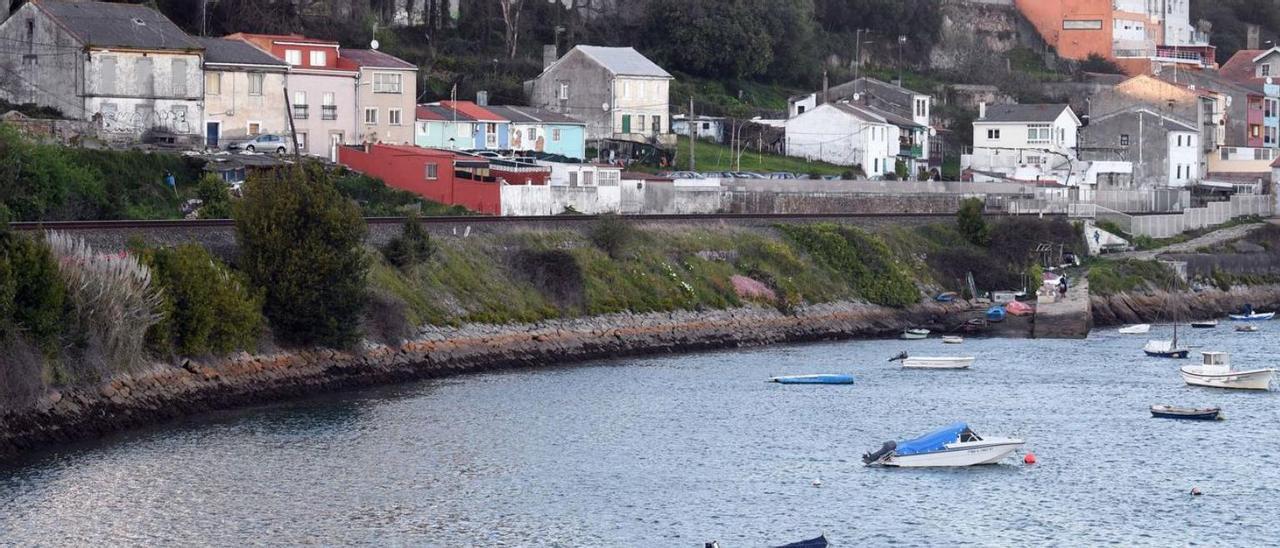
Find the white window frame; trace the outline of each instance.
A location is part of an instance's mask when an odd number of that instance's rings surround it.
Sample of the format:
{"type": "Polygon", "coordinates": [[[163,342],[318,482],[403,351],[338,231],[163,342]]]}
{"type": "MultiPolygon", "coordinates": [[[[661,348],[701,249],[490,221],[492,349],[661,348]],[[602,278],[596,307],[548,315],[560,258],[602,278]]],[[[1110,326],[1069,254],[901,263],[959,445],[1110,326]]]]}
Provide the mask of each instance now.
{"type": "Polygon", "coordinates": [[[557,142],[561,141],[561,130],[558,128],[553,128],[552,133],[552,141],[557,142]]]}
{"type": "Polygon", "coordinates": [[[170,80],[171,94],[176,97],[186,97],[189,91],[187,83],[187,70],[188,64],[187,59],[179,58],[171,59],[170,68],[170,80]],[[181,66],[181,71],[177,70],[181,66]]]}
{"type": "Polygon", "coordinates": [[[285,62],[291,66],[302,66],[302,50],[288,49],[285,52],[285,62]]]}
{"type": "Polygon", "coordinates": [[[1039,125],[1028,125],[1027,128],[1028,135],[1027,139],[1028,143],[1049,143],[1053,138],[1053,128],[1047,124],[1039,125]]]}
{"type": "Polygon", "coordinates": [[[1270,68],[1271,68],[1269,63],[1263,63],[1259,65],[1260,75],[1261,76],[1265,77],[1270,75],[1270,68]]]}
{"type": "Polygon", "coordinates": [[[425,164],[425,168],[424,175],[425,179],[431,181],[438,180],[438,164],[434,162],[430,162],[425,164]]]}
{"type": "Polygon", "coordinates": [[[367,125],[376,125],[378,122],[378,109],[375,107],[364,107],[364,123],[367,125]],[[369,116],[372,112],[372,117],[369,116]]]}
{"type": "Polygon", "coordinates": [[[987,130],[987,140],[1000,140],[1000,129],[991,128],[987,130]]]}
{"type": "Polygon", "coordinates": [[[323,50],[313,50],[309,52],[308,60],[310,66],[326,66],[327,62],[327,52],[323,50]]]}
{"type": "Polygon", "coordinates": [[[558,91],[558,100],[568,100],[569,96],[569,84],[566,82],[559,82],[558,91]]]}
{"type": "Polygon", "coordinates": [[[403,92],[402,80],[402,75],[398,73],[373,73],[373,93],[398,94],[403,92]]]}
{"type": "Polygon", "coordinates": [[[218,71],[205,71],[205,95],[219,96],[221,93],[222,73],[218,71]]]}
{"type": "Polygon", "coordinates": [[[248,95],[253,96],[262,96],[265,85],[265,74],[258,72],[248,73],[249,88],[248,95]]]}
{"type": "Polygon", "coordinates": [[[402,109],[398,108],[392,108],[388,110],[388,121],[389,125],[396,126],[400,126],[403,124],[402,109]]]}

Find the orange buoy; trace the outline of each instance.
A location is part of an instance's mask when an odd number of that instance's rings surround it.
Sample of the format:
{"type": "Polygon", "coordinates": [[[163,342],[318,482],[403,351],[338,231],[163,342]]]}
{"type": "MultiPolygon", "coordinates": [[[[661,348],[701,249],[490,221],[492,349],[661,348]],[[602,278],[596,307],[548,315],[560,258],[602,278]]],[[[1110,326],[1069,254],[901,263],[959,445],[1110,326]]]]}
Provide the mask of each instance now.
{"type": "Polygon", "coordinates": [[[1035,455],[1031,452],[1027,452],[1024,457],[1024,463],[1028,465],[1036,464],[1037,460],[1035,455]]]}

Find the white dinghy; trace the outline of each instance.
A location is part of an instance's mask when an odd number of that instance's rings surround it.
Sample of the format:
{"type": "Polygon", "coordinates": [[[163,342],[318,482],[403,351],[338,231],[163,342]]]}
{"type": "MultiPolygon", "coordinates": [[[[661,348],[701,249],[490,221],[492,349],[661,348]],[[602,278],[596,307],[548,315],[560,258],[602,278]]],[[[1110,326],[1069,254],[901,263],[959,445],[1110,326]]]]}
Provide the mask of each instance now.
{"type": "Polygon", "coordinates": [[[965,357],[910,357],[905,351],[896,356],[888,361],[901,361],[903,369],[967,369],[975,360],[973,356],[965,357]]]}
{"type": "Polygon", "coordinates": [[[1229,355],[1225,352],[1217,352],[1207,351],[1202,353],[1204,363],[1199,366],[1185,366],[1180,369],[1180,374],[1188,385],[1233,389],[1256,390],[1268,390],[1275,371],[1272,367],[1245,371],[1231,369],[1229,362],[1229,355]]]}
{"type": "Polygon", "coordinates": [[[1151,324],[1135,324],[1123,327],[1119,329],[1119,334],[1145,334],[1149,332],[1151,328],[1151,324]]]}
{"type": "Polygon", "coordinates": [[[862,460],[868,466],[921,467],[957,467],[997,463],[1024,445],[1024,441],[1020,439],[995,437],[985,438],[978,436],[962,421],[913,439],[899,442],[888,441],[877,451],[863,455],[862,460]]]}

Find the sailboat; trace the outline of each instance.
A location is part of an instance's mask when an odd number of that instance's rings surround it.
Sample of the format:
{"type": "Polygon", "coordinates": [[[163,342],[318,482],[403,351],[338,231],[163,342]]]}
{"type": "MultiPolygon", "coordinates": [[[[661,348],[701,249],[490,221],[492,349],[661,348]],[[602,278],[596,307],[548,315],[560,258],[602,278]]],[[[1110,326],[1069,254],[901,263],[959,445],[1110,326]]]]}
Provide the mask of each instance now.
{"type": "Polygon", "coordinates": [[[1184,346],[1179,346],[1178,333],[1178,323],[1176,315],[1173,320],[1173,335],[1172,340],[1149,340],[1143,348],[1144,353],[1148,356],[1152,357],[1186,359],[1189,354],[1189,349],[1184,346]]]}

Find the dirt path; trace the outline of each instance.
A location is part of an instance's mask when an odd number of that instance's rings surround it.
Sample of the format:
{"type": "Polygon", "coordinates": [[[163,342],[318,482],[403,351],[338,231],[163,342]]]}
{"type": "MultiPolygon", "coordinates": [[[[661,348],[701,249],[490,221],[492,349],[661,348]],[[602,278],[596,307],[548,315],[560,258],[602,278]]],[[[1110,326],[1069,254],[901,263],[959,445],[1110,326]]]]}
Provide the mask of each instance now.
{"type": "Polygon", "coordinates": [[[1211,246],[1240,238],[1265,225],[1267,223],[1250,223],[1252,224],[1239,225],[1211,232],[1184,242],[1170,245],[1155,249],[1149,250],[1124,252],[1106,255],[1107,258],[1124,259],[1154,260],[1158,255],[1168,253],[1183,253],[1192,252],[1201,247],[1211,246]]]}

